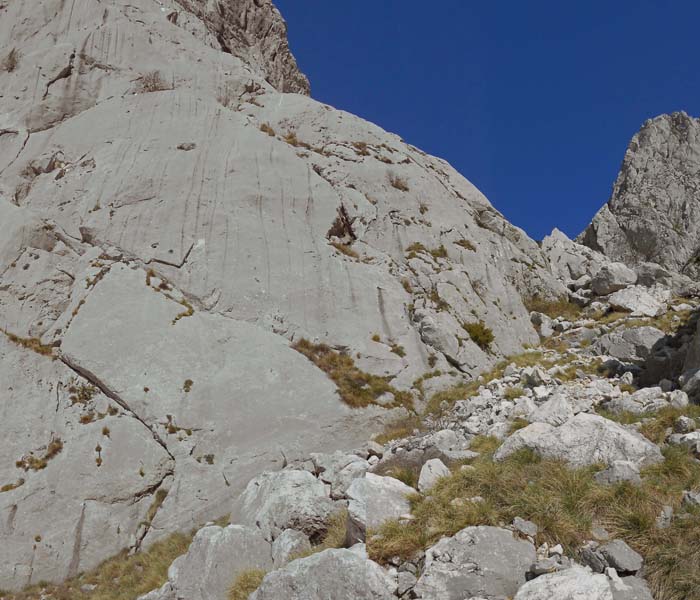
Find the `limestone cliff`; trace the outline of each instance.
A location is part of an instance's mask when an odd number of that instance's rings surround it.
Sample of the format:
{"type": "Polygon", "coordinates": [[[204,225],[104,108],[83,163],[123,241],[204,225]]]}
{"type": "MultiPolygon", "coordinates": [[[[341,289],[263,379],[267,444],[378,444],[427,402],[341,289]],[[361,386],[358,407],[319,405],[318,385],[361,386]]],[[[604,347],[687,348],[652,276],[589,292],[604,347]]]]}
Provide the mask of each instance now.
{"type": "Polygon", "coordinates": [[[681,112],[649,119],[630,142],[609,202],[597,213],[592,222],[579,238],[582,243],[605,254],[611,259],[634,265],[643,262],[653,262],[696,279],[700,276],[700,121],[681,112]]]}

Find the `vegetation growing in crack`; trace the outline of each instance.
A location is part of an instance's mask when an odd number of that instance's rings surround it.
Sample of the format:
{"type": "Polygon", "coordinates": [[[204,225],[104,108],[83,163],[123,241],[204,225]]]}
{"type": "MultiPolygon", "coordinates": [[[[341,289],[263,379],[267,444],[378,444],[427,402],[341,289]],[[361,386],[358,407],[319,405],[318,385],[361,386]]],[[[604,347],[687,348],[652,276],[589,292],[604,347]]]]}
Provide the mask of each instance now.
{"type": "Polygon", "coordinates": [[[267,572],[260,569],[249,569],[238,574],[228,592],[227,596],[228,600],[248,600],[249,596],[259,588],[267,572]]]}
{"type": "Polygon", "coordinates": [[[492,330],[481,320],[475,322],[462,324],[463,329],[468,333],[472,341],[479,346],[482,350],[487,351],[489,350],[494,340],[494,335],[492,330]]]}
{"type": "Polygon", "coordinates": [[[329,244],[344,255],[354,259],[359,259],[359,254],[348,244],[333,241],[329,244]]]}
{"type": "Polygon", "coordinates": [[[570,320],[576,320],[581,318],[582,310],[579,306],[573,303],[567,298],[563,297],[552,300],[544,299],[535,296],[524,301],[526,309],[530,312],[538,312],[546,315],[553,319],[560,317],[570,320]]]}
{"type": "Polygon", "coordinates": [[[394,399],[389,406],[394,407],[402,406],[413,411],[413,399],[410,392],[400,391],[395,388],[389,383],[389,379],[364,372],[359,369],[349,355],[335,350],[325,344],[315,344],[305,339],[301,339],[291,346],[305,356],[328,375],[331,380],[336,384],[341,400],[351,407],[358,408],[364,407],[374,404],[379,404],[378,399],[386,394],[392,394],[394,399]]]}
{"type": "Polygon", "coordinates": [[[51,344],[43,344],[39,338],[34,338],[22,337],[10,332],[5,329],[0,329],[11,342],[38,354],[56,359],[56,355],[54,353],[54,349],[59,345],[58,341],[51,344]]]}
{"type": "Polygon", "coordinates": [[[154,70],[141,75],[139,79],[138,91],[141,93],[148,93],[167,90],[174,89],[174,86],[170,86],[163,77],[160,71],[154,70]]]}
{"type": "Polygon", "coordinates": [[[406,192],[410,191],[410,188],[406,180],[397,175],[393,173],[388,174],[388,178],[390,185],[396,189],[401,191],[406,192]]]}
{"type": "Polygon", "coordinates": [[[15,71],[19,64],[21,57],[20,51],[13,47],[9,52],[2,60],[0,63],[0,71],[11,73],[15,71]]]}
{"type": "Polygon", "coordinates": [[[55,437],[48,444],[45,451],[41,455],[37,456],[32,452],[26,455],[21,459],[16,462],[16,467],[22,469],[26,472],[30,470],[37,471],[45,469],[50,461],[58,455],[63,449],[63,443],[60,437],[55,437]]]}

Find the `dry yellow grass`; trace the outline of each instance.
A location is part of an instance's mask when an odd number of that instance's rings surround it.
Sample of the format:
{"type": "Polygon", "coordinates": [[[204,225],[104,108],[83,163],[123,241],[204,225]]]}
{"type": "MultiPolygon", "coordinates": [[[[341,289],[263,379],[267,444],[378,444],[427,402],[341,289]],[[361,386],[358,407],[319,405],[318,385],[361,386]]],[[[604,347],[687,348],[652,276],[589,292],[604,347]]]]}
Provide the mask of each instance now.
{"type": "Polygon", "coordinates": [[[388,379],[367,373],[357,368],[352,357],[334,350],[325,344],[314,344],[304,339],[295,343],[291,346],[305,356],[328,375],[336,384],[341,400],[350,406],[356,408],[365,407],[374,404],[378,404],[377,400],[386,393],[390,393],[395,397],[391,407],[403,407],[413,411],[413,398],[410,392],[396,390],[390,383],[388,379]]]}
{"type": "Polygon", "coordinates": [[[248,600],[249,596],[258,589],[266,574],[265,570],[255,569],[251,569],[240,573],[236,578],[228,593],[228,600],[248,600]]]}
{"type": "Polygon", "coordinates": [[[614,536],[625,540],[645,557],[645,573],[657,600],[700,600],[700,512],[681,507],[682,490],[700,487],[700,467],[683,449],[673,448],[665,451],[665,462],[643,472],[643,483],[640,487],[627,483],[610,486],[599,485],[593,478],[597,468],[571,469],[563,462],[542,460],[529,451],[523,451],[500,463],[494,463],[489,456],[494,447],[493,441],[485,438],[477,444],[485,454],[472,463],[473,469],[460,471],[442,480],[432,489],[429,497],[411,496],[413,520],[408,522],[390,521],[368,537],[368,549],[371,557],[383,563],[395,556],[410,558],[444,536],[449,536],[470,525],[503,525],[517,516],[531,520],[540,527],[536,542],[561,543],[573,554],[583,541],[590,538],[593,525],[602,525],[614,536]],[[656,520],[663,505],[672,505],[680,514],[669,529],[657,529],[656,520]],[[482,502],[469,502],[474,495],[483,498],[482,502]]]}
{"type": "Polygon", "coordinates": [[[163,585],[167,579],[167,570],[174,559],[185,553],[192,539],[192,535],[176,533],[154,544],[145,552],[138,553],[130,556],[126,550],[104,562],[95,569],[61,584],[37,584],[21,592],[0,594],[6,600],[133,600],[142,595],[163,585]],[[91,591],[83,591],[83,586],[97,586],[91,591]]]}

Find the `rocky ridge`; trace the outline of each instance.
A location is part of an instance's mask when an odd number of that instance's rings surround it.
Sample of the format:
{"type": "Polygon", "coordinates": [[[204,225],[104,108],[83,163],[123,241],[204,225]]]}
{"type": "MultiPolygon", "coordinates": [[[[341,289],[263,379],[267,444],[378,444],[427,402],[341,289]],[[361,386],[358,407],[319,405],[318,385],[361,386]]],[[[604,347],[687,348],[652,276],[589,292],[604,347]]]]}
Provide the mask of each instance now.
{"type": "Polygon", "coordinates": [[[700,121],[681,111],[648,120],[630,142],[610,199],[593,218],[592,222],[578,239],[584,244],[605,254],[613,260],[634,264],[647,261],[657,263],[670,270],[698,278],[698,212],[700,208],[700,121]]]}

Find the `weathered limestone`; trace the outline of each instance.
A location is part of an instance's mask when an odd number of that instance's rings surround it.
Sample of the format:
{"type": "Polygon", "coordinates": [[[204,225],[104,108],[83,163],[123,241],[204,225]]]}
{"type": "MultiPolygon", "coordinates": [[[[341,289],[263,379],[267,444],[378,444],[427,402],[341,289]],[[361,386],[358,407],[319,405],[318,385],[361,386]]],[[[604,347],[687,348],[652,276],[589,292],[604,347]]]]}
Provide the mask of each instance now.
{"type": "Polygon", "coordinates": [[[630,142],[609,202],[597,213],[592,222],[579,238],[582,243],[603,253],[613,260],[622,261],[631,265],[643,262],[654,262],[673,271],[680,272],[697,278],[698,272],[697,260],[700,204],[697,190],[700,173],[700,121],[681,112],[649,119],[630,142]]]}
{"type": "Polygon", "coordinates": [[[497,460],[501,460],[523,448],[530,448],[545,458],[563,460],[576,468],[597,463],[611,464],[617,460],[625,460],[643,466],[659,462],[663,459],[659,448],[635,431],[627,429],[616,423],[597,415],[580,413],[557,428],[545,423],[534,423],[518,431],[508,438],[493,456],[497,460]]]}
{"type": "Polygon", "coordinates": [[[435,600],[461,600],[472,597],[512,597],[520,586],[525,583],[525,574],[535,560],[535,548],[530,542],[516,539],[511,531],[494,527],[480,526],[465,528],[450,538],[443,538],[426,552],[425,567],[414,589],[419,598],[435,600]]]}

